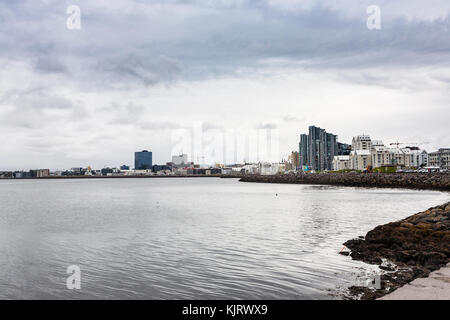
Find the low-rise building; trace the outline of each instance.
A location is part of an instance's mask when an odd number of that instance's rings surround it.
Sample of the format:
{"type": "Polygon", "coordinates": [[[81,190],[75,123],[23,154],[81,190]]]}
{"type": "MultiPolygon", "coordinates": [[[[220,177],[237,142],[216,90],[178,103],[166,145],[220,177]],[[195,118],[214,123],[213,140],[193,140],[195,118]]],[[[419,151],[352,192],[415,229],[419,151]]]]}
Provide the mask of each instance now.
{"type": "Polygon", "coordinates": [[[259,170],[261,175],[274,175],[279,173],[280,171],[280,164],[278,163],[269,163],[263,162],[265,163],[260,163],[259,170]]]}
{"type": "Polygon", "coordinates": [[[351,155],[338,155],[340,156],[335,156],[333,160],[333,169],[334,171],[345,170],[351,169],[350,156],[351,155]]]}
{"type": "Polygon", "coordinates": [[[180,155],[176,155],[172,156],[172,162],[173,164],[179,166],[177,165],[187,164],[188,162],[188,155],[186,154],[182,154],[180,155]]]}
{"type": "Polygon", "coordinates": [[[377,145],[373,146],[372,145],[371,153],[372,163],[372,167],[375,168],[390,165],[390,149],[384,146],[377,145]]]}
{"type": "Polygon", "coordinates": [[[367,169],[367,167],[371,165],[371,154],[370,150],[362,149],[358,149],[360,150],[355,150],[351,152],[350,158],[351,162],[351,168],[355,170],[359,170],[362,171],[366,169],[367,169]]]}
{"type": "Polygon", "coordinates": [[[411,167],[411,151],[407,148],[390,148],[390,164],[399,167],[411,167]]]}
{"type": "Polygon", "coordinates": [[[13,178],[14,176],[13,172],[9,171],[4,171],[0,172],[0,179],[3,178],[13,178]]]}
{"type": "Polygon", "coordinates": [[[34,170],[30,170],[31,177],[36,178],[41,178],[50,176],[50,170],[48,169],[38,169],[34,170]]]}
{"type": "Polygon", "coordinates": [[[428,165],[431,167],[439,167],[442,171],[442,169],[449,170],[450,168],[450,148],[442,148],[438,150],[439,151],[429,153],[428,156],[428,165]]]}
{"type": "Polygon", "coordinates": [[[428,153],[424,150],[422,150],[417,147],[408,147],[411,151],[411,157],[410,164],[411,166],[416,168],[425,167],[428,165],[428,153]]]}

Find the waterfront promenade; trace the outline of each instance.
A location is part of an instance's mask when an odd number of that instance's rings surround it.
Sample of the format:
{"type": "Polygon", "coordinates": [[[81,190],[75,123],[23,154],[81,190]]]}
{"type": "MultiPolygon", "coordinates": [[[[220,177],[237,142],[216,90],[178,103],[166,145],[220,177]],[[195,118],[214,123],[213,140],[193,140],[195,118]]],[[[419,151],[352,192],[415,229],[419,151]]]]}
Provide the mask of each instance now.
{"type": "Polygon", "coordinates": [[[450,263],[444,267],[431,273],[427,278],[418,278],[389,294],[379,299],[382,300],[450,300],[450,263]]]}

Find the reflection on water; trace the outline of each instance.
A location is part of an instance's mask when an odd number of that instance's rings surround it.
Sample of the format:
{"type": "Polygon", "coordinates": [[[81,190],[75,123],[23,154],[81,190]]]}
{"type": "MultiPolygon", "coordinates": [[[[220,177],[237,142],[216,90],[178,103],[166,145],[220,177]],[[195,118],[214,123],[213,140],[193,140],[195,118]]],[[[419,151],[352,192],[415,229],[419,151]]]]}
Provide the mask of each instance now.
{"type": "Polygon", "coordinates": [[[329,293],[353,284],[356,274],[367,266],[337,253],[345,240],[365,233],[379,224],[397,220],[448,200],[448,194],[438,192],[351,188],[322,186],[243,183],[233,179],[199,178],[191,179],[161,179],[44,180],[0,181],[0,298],[34,299],[38,298],[189,299],[324,299],[334,298],[329,293]],[[81,266],[81,290],[67,290],[66,285],[66,268],[73,264],[81,266]]]}

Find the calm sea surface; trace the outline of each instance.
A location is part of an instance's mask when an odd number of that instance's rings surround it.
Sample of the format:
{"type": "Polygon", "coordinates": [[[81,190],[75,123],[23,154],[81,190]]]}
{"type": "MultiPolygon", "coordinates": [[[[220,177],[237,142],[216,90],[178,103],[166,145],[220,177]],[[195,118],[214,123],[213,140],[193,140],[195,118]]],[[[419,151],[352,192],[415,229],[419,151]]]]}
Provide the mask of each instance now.
{"type": "Polygon", "coordinates": [[[340,298],[339,293],[364,275],[369,266],[338,254],[346,240],[363,234],[380,224],[404,218],[417,212],[450,200],[449,194],[439,192],[297,185],[257,184],[239,182],[235,179],[202,178],[188,179],[160,179],[32,180],[0,180],[0,298],[39,299],[69,299],[73,298],[100,299],[315,299],[340,298]],[[67,268],[70,264],[81,267],[81,290],[66,289],[67,268]]]}

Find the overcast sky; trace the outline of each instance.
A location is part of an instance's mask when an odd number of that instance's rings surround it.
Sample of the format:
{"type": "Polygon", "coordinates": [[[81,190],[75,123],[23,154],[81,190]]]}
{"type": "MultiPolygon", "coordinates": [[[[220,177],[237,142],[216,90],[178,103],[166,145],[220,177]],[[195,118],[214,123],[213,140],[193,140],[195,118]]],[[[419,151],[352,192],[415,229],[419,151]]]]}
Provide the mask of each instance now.
{"type": "Polygon", "coordinates": [[[340,141],[349,143],[354,135],[367,134],[388,144],[396,141],[421,143],[429,151],[450,146],[449,124],[450,106],[450,0],[362,0],[358,1],[342,0],[173,0],[159,1],[129,0],[44,0],[0,0],[0,170],[39,168],[99,167],[132,164],[134,151],[144,149],[153,151],[154,163],[168,163],[173,152],[171,137],[174,130],[191,127],[200,121],[204,129],[215,128],[237,131],[261,128],[276,128],[279,132],[280,159],[298,148],[299,134],[307,132],[308,126],[314,124],[338,135],[340,141]],[[66,25],[68,5],[78,5],[81,10],[81,30],[69,30],[66,25]],[[378,5],[381,10],[381,30],[369,30],[366,25],[368,5],[378,5]]]}

